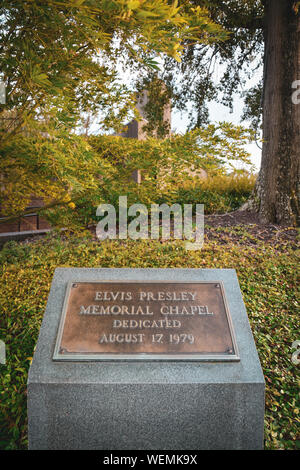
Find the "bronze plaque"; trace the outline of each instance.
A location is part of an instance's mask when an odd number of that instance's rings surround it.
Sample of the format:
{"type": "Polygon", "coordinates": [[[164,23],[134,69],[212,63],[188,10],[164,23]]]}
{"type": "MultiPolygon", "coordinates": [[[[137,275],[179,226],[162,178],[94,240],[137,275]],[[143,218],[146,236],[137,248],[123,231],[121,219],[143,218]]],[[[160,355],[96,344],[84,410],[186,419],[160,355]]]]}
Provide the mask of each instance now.
{"type": "Polygon", "coordinates": [[[127,360],[192,360],[233,361],[239,359],[233,328],[222,282],[135,282],[108,281],[82,282],[71,281],[68,285],[53,358],[55,360],[110,360],[114,359],[127,360]]]}

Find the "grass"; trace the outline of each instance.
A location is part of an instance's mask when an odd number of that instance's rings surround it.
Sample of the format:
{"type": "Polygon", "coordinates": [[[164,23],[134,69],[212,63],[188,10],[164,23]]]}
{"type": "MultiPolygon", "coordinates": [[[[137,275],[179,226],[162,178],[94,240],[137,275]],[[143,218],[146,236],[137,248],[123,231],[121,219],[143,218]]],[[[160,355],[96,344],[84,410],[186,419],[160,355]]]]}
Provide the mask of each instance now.
{"type": "Polygon", "coordinates": [[[218,229],[215,229],[216,240],[212,236],[200,251],[186,251],[182,241],[108,241],[100,243],[82,238],[71,238],[63,240],[54,235],[28,244],[8,243],[0,253],[1,270],[0,275],[0,338],[5,341],[7,348],[7,364],[0,366],[1,375],[0,384],[0,449],[25,449],[27,445],[26,388],[27,374],[44,311],[54,270],[57,266],[98,267],[118,268],[123,267],[184,268],[235,268],[237,273],[266,381],[265,449],[296,449],[299,444],[297,429],[299,425],[299,367],[292,362],[292,343],[299,339],[297,308],[297,282],[296,275],[300,257],[292,246],[277,247],[274,243],[257,242],[254,247],[246,242],[252,239],[244,228],[235,228],[235,235],[241,234],[240,241],[230,242],[230,233],[225,244],[221,244],[218,239],[218,229]]]}

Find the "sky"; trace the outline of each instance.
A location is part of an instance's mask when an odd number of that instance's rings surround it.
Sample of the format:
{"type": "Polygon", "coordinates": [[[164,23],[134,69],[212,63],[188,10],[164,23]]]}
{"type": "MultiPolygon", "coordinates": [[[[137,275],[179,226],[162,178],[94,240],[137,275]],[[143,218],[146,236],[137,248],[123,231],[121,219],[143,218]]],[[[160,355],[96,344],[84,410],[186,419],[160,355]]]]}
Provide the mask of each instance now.
{"type": "MultiPolygon", "coordinates": [[[[244,103],[242,98],[236,92],[233,102],[233,112],[231,113],[228,107],[214,101],[208,104],[210,119],[213,122],[227,121],[237,125],[242,125],[246,127],[251,125],[246,121],[241,121],[241,117],[243,113],[244,103]]],[[[172,131],[183,132],[186,130],[188,124],[187,119],[187,113],[180,114],[182,113],[173,110],[172,115],[172,131]]],[[[261,142],[258,142],[258,145],[255,142],[246,146],[246,150],[250,153],[252,163],[255,167],[257,171],[259,171],[261,162],[261,149],[257,145],[261,146],[261,142]]],[[[256,85],[261,79],[263,72],[262,66],[256,68],[254,62],[253,67],[253,72],[249,79],[244,75],[245,83],[245,89],[241,88],[239,91],[244,91],[256,85]]],[[[220,80],[225,70],[224,65],[216,64],[214,71],[214,75],[216,83],[220,80]]]]}
{"type": "MultiPolygon", "coordinates": [[[[212,102],[208,105],[210,116],[212,122],[224,121],[231,122],[234,124],[239,125],[241,124],[246,127],[248,123],[245,121],[241,122],[241,116],[243,112],[243,100],[236,95],[234,99],[234,110],[231,114],[228,108],[221,104],[216,102],[212,102]]],[[[173,132],[178,132],[183,133],[187,129],[188,123],[187,117],[187,113],[181,113],[173,109],[172,114],[172,119],[171,123],[173,132]]],[[[251,143],[253,144],[246,145],[246,149],[250,154],[252,163],[255,167],[257,171],[260,169],[261,157],[261,149],[257,145],[256,143],[251,143]]],[[[258,145],[262,145],[259,141],[258,145]]]]}

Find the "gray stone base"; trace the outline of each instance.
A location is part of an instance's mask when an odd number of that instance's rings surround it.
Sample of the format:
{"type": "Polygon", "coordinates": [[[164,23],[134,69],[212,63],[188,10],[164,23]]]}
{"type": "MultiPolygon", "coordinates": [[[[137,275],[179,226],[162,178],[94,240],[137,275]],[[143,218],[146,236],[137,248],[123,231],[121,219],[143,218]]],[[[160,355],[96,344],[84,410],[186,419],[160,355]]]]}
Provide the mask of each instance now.
{"type": "Polygon", "coordinates": [[[235,270],[167,269],[78,269],[58,268],[55,273],[36,350],[29,374],[28,387],[29,449],[90,449],[121,450],[125,449],[180,450],[221,449],[261,449],[263,445],[264,393],[264,380],[238,283],[235,270]],[[52,357],[67,281],[72,280],[83,281],[96,280],[146,280],[223,281],[236,335],[241,361],[224,363],[147,361],[143,362],[53,362],[52,357]]]}

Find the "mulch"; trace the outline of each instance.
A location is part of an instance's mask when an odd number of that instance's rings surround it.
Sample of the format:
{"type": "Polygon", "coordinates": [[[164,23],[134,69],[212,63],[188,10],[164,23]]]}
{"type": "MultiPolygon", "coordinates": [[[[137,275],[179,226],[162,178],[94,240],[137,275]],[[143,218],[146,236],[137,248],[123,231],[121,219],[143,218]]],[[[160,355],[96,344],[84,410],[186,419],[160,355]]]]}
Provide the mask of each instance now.
{"type": "Polygon", "coordinates": [[[254,212],[238,210],[230,213],[210,215],[205,216],[205,235],[208,240],[217,240],[222,244],[233,242],[249,245],[255,245],[260,242],[271,243],[278,248],[290,246],[295,249],[299,247],[299,233],[297,229],[292,227],[286,227],[274,224],[265,224],[260,222],[258,214],[254,212]]]}
{"type": "MultiPolygon", "coordinates": [[[[259,217],[255,212],[243,211],[238,210],[230,213],[209,215],[205,215],[205,240],[214,241],[222,245],[231,244],[236,244],[250,246],[255,246],[262,243],[271,244],[276,249],[281,250],[290,247],[295,250],[299,248],[299,242],[300,240],[298,228],[280,226],[275,224],[264,224],[259,221],[259,217]]],[[[37,235],[20,242],[25,244],[34,242],[42,239],[45,235],[37,235]]],[[[95,231],[95,226],[90,227],[93,241],[98,241],[95,231]]],[[[60,235],[64,238],[63,234],[60,235]]]]}

